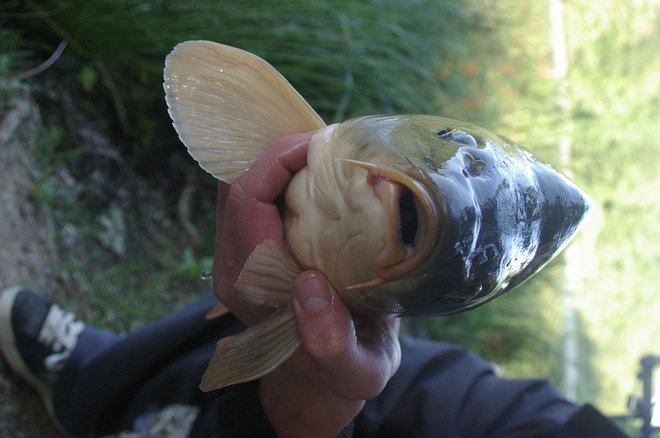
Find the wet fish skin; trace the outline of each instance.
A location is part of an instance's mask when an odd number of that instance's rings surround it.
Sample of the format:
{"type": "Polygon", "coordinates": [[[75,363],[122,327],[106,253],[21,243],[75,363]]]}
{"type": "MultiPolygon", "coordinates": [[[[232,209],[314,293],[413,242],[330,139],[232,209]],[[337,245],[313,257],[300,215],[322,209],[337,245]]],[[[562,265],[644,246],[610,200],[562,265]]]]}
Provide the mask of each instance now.
{"type": "MultiPolygon", "coordinates": [[[[352,289],[334,271],[355,269],[355,259],[345,258],[344,266],[337,268],[336,252],[319,250],[321,256],[307,262],[311,266],[330,274],[331,281],[351,310],[360,313],[394,313],[402,316],[451,314],[479,306],[510,290],[530,277],[563,249],[580,225],[590,206],[587,196],[574,184],[551,167],[539,161],[521,147],[507,139],[473,124],[434,116],[406,115],[402,116],[370,116],[347,121],[335,128],[336,134],[322,144],[309,146],[338,151],[331,156],[365,161],[404,172],[425,186],[432,195],[439,214],[436,239],[427,260],[406,274],[377,285],[352,289]]],[[[292,245],[293,254],[305,264],[304,252],[292,245]]],[[[330,193],[332,181],[315,182],[324,186],[320,190],[330,193]]],[[[304,198],[300,208],[309,208],[304,198]]],[[[312,162],[308,165],[313,168],[321,165],[312,162]]],[[[306,180],[306,192],[312,190],[306,180]]],[[[344,216],[347,221],[356,219],[344,216]]]]}

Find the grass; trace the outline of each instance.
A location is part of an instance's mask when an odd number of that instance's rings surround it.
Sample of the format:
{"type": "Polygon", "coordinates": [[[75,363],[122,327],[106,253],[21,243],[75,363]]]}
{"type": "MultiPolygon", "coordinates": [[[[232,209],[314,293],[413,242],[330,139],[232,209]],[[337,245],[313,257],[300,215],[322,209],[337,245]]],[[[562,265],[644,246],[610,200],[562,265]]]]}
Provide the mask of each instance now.
{"type": "Polygon", "coordinates": [[[84,89],[99,92],[111,98],[117,123],[131,139],[129,147],[140,157],[146,156],[172,132],[164,134],[163,127],[167,126],[161,88],[163,59],[176,43],[192,39],[208,39],[234,45],[259,54],[275,65],[329,122],[342,120],[353,115],[383,113],[430,113],[436,110],[436,96],[459,100],[470,91],[456,74],[441,81],[436,76],[450,61],[465,55],[465,40],[474,32],[487,31],[479,13],[473,8],[450,2],[417,1],[413,3],[376,0],[365,2],[326,1],[286,1],[263,4],[255,1],[211,2],[199,0],[140,1],[26,1],[21,9],[0,12],[7,25],[21,30],[30,44],[46,54],[61,40],[69,41],[69,47],[56,69],[70,77],[78,77],[84,89]],[[401,66],[393,72],[392,65],[401,66]]]}
{"type": "Polygon", "coordinates": [[[602,389],[596,401],[609,412],[621,411],[628,394],[635,388],[638,362],[642,355],[660,352],[657,340],[660,336],[660,303],[655,282],[660,264],[660,230],[657,225],[660,214],[660,166],[657,160],[660,147],[656,131],[659,125],[660,83],[660,4],[651,1],[603,2],[597,9],[585,1],[572,2],[567,12],[571,50],[574,62],[570,77],[574,130],[579,139],[573,162],[576,178],[589,192],[597,205],[597,214],[593,225],[595,234],[590,253],[592,267],[586,287],[578,302],[585,324],[585,332],[595,343],[596,382],[602,389]]]}
{"type": "Polygon", "coordinates": [[[557,279],[561,277],[562,263],[560,259],[550,265],[541,273],[514,291],[484,306],[467,313],[441,318],[424,319],[421,324],[433,338],[456,343],[464,346],[496,364],[507,377],[535,377],[542,376],[560,385],[562,381],[562,346],[560,341],[563,335],[562,307],[556,305],[558,292],[561,288],[557,279]]]}

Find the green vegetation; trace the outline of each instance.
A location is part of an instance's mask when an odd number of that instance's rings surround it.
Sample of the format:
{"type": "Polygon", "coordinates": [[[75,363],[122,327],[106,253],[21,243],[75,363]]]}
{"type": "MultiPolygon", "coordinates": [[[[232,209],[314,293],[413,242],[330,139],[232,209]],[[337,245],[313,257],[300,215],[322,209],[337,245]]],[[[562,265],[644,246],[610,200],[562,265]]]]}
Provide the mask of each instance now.
{"type": "MultiPolygon", "coordinates": [[[[196,277],[209,266],[212,249],[213,183],[189,162],[171,128],[163,100],[161,73],[164,57],[178,41],[209,38],[252,51],[271,61],[329,122],[371,113],[435,113],[480,123],[515,140],[558,168],[568,169],[594,200],[594,217],[576,246],[585,279],[575,297],[580,334],[578,399],[595,402],[608,413],[621,413],[633,386],[639,358],[644,353],[659,353],[660,307],[654,282],[660,262],[660,170],[657,159],[660,144],[655,131],[660,124],[660,6],[653,0],[567,1],[564,17],[569,52],[568,113],[558,106],[558,84],[552,77],[549,2],[414,0],[329,1],[225,2],[165,0],[82,1],[28,0],[0,5],[0,77],[10,77],[46,60],[63,39],[69,44],[59,60],[43,73],[20,82],[3,80],[0,93],[28,84],[42,105],[46,126],[39,149],[46,170],[33,195],[50,207],[59,229],[65,297],[93,322],[124,330],[162,313],[202,291],[208,285],[196,277]],[[183,232],[177,212],[185,187],[195,189],[193,207],[186,210],[199,231],[199,238],[183,232]],[[572,137],[572,156],[567,164],[560,156],[560,137],[565,132],[572,137]],[[113,148],[80,134],[89,125],[104,133],[113,148]]],[[[502,367],[509,376],[546,376],[563,388],[564,304],[566,264],[561,257],[516,291],[480,309],[462,315],[424,320],[421,325],[434,337],[466,345],[502,367]]]]}
{"type": "Polygon", "coordinates": [[[385,1],[359,2],[333,1],[284,1],[265,4],[253,1],[213,2],[202,0],[178,1],[111,0],[87,1],[38,1],[26,0],[18,12],[10,9],[2,14],[8,26],[19,31],[26,37],[18,46],[39,49],[43,56],[53,51],[60,40],[67,40],[69,47],[55,69],[75,81],[84,91],[104,94],[112,103],[117,124],[131,140],[130,147],[141,159],[154,149],[162,150],[163,138],[171,139],[170,147],[178,147],[166,120],[161,85],[163,60],[176,43],[193,39],[209,39],[240,47],[265,57],[293,83],[328,122],[360,114],[415,112],[428,113],[435,111],[435,96],[460,101],[470,92],[458,71],[441,81],[435,77],[447,64],[446,60],[468,57],[466,41],[480,41],[478,33],[494,35],[474,8],[461,7],[461,3],[420,1],[412,5],[405,2],[385,1]]]}
{"type": "MultiPolygon", "coordinates": [[[[212,247],[212,215],[202,215],[195,223],[202,229],[200,237],[183,232],[174,212],[174,204],[180,200],[168,198],[163,188],[158,189],[157,181],[145,181],[130,168],[105,137],[90,132],[88,137],[78,138],[85,132],[67,132],[53,124],[41,131],[35,149],[41,166],[39,178],[30,194],[37,204],[47,211],[57,228],[55,232],[60,251],[57,284],[62,290],[59,299],[87,320],[104,327],[125,331],[167,313],[209,288],[209,283],[200,278],[201,272],[210,272],[212,247]]],[[[213,199],[198,199],[199,206],[191,209],[190,215],[200,210],[208,211],[213,208],[213,199]]],[[[45,102],[41,108],[49,111],[51,102],[45,102]]],[[[73,113],[65,111],[64,117],[76,117],[73,113]]],[[[82,128],[89,120],[79,119],[82,128]]],[[[197,190],[204,190],[201,181],[197,190]]]]}
{"type": "Polygon", "coordinates": [[[586,335],[595,342],[596,373],[594,379],[601,389],[598,402],[610,411],[618,411],[628,391],[632,391],[640,357],[645,354],[660,352],[660,303],[656,284],[660,263],[660,165],[658,159],[660,148],[657,132],[660,121],[660,5],[656,2],[636,0],[628,2],[606,1],[593,8],[588,1],[572,2],[567,12],[569,43],[573,61],[569,79],[574,124],[575,152],[572,165],[578,182],[584,186],[594,199],[597,209],[592,225],[594,234],[589,251],[589,275],[584,292],[577,299],[584,322],[586,335]]]}

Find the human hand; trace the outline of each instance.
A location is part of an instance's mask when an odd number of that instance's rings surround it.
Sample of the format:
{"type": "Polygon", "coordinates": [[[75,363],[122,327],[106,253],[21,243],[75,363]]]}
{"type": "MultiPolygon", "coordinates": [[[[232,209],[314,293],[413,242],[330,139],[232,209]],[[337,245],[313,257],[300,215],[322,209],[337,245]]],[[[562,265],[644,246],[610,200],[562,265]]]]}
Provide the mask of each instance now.
{"type": "Polygon", "coordinates": [[[312,132],[287,136],[272,143],[256,161],[249,170],[231,185],[221,182],[218,186],[218,196],[216,218],[216,230],[215,255],[213,265],[213,288],[216,295],[225,306],[246,325],[251,325],[265,318],[273,310],[238,299],[232,290],[247,259],[257,245],[269,239],[284,245],[283,227],[276,201],[277,197],[284,191],[294,173],[306,166],[307,150],[312,132]]]}
{"type": "Polygon", "coordinates": [[[299,348],[290,359],[274,371],[260,380],[260,399],[266,413],[279,436],[296,437],[335,437],[361,410],[365,401],[378,395],[399,367],[401,354],[398,338],[399,319],[392,317],[352,317],[349,311],[327,280],[319,271],[305,271],[296,279],[293,286],[296,320],[304,348],[299,348]]]}
{"type": "MultiPolygon", "coordinates": [[[[400,347],[398,341],[398,319],[391,318],[352,318],[350,312],[322,274],[314,271],[305,271],[293,283],[294,309],[303,347],[275,371],[260,381],[260,397],[262,405],[271,423],[280,436],[334,436],[358,414],[366,400],[379,394],[400,364],[400,347]]],[[[265,318],[273,310],[240,300],[231,291],[247,258],[257,245],[268,239],[284,245],[283,228],[276,200],[286,187],[292,175],[306,165],[307,148],[312,133],[289,136],[275,141],[254,164],[249,171],[230,186],[220,182],[218,194],[216,249],[213,271],[214,289],[217,296],[244,323],[251,325],[265,318]]]]}

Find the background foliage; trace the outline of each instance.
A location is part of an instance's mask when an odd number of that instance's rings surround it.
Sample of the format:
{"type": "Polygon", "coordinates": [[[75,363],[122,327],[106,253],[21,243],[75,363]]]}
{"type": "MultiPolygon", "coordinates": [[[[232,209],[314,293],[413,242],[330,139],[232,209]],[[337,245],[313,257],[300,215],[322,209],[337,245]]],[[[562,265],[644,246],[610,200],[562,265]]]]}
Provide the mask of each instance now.
{"type": "MultiPolygon", "coordinates": [[[[623,411],[627,394],[633,389],[639,356],[660,350],[660,310],[655,283],[660,260],[658,142],[660,7],[657,0],[603,1],[576,0],[567,3],[565,15],[570,64],[568,80],[571,103],[568,115],[557,105],[558,84],[552,77],[548,2],[495,1],[391,0],[310,0],[216,2],[197,0],[8,1],[0,5],[0,97],[10,98],[10,90],[27,86],[39,99],[48,122],[38,149],[48,172],[35,186],[34,198],[49,205],[60,228],[58,239],[68,255],[61,260],[63,298],[94,322],[123,331],[163,313],[208,287],[196,277],[209,266],[212,250],[213,182],[183,153],[166,114],[161,83],[163,59],[177,42],[196,38],[220,41],[257,53],[273,63],[330,123],[356,115],[380,113],[434,113],[480,123],[515,140],[558,167],[566,167],[559,156],[559,137],[568,125],[574,146],[569,170],[594,199],[595,213],[581,244],[585,284],[576,299],[580,325],[580,401],[593,401],[610,413],[623,411]],[[62,40],[69,44],[57,62],[38,75],[14,80],[52,54],[62,40]],[[194,223],[198,235],[181,232],[183,218],[194,223]],[[89,127],[104,133],[106,142],[82,134],[89,127]]],[[[561,258],[515,292],[470,314],[421,321],[422,328],[435,338],[462,343],[499,365],[510,376],[543,375],[562,387],[564,371],[564,263],[561,258]]]]}

